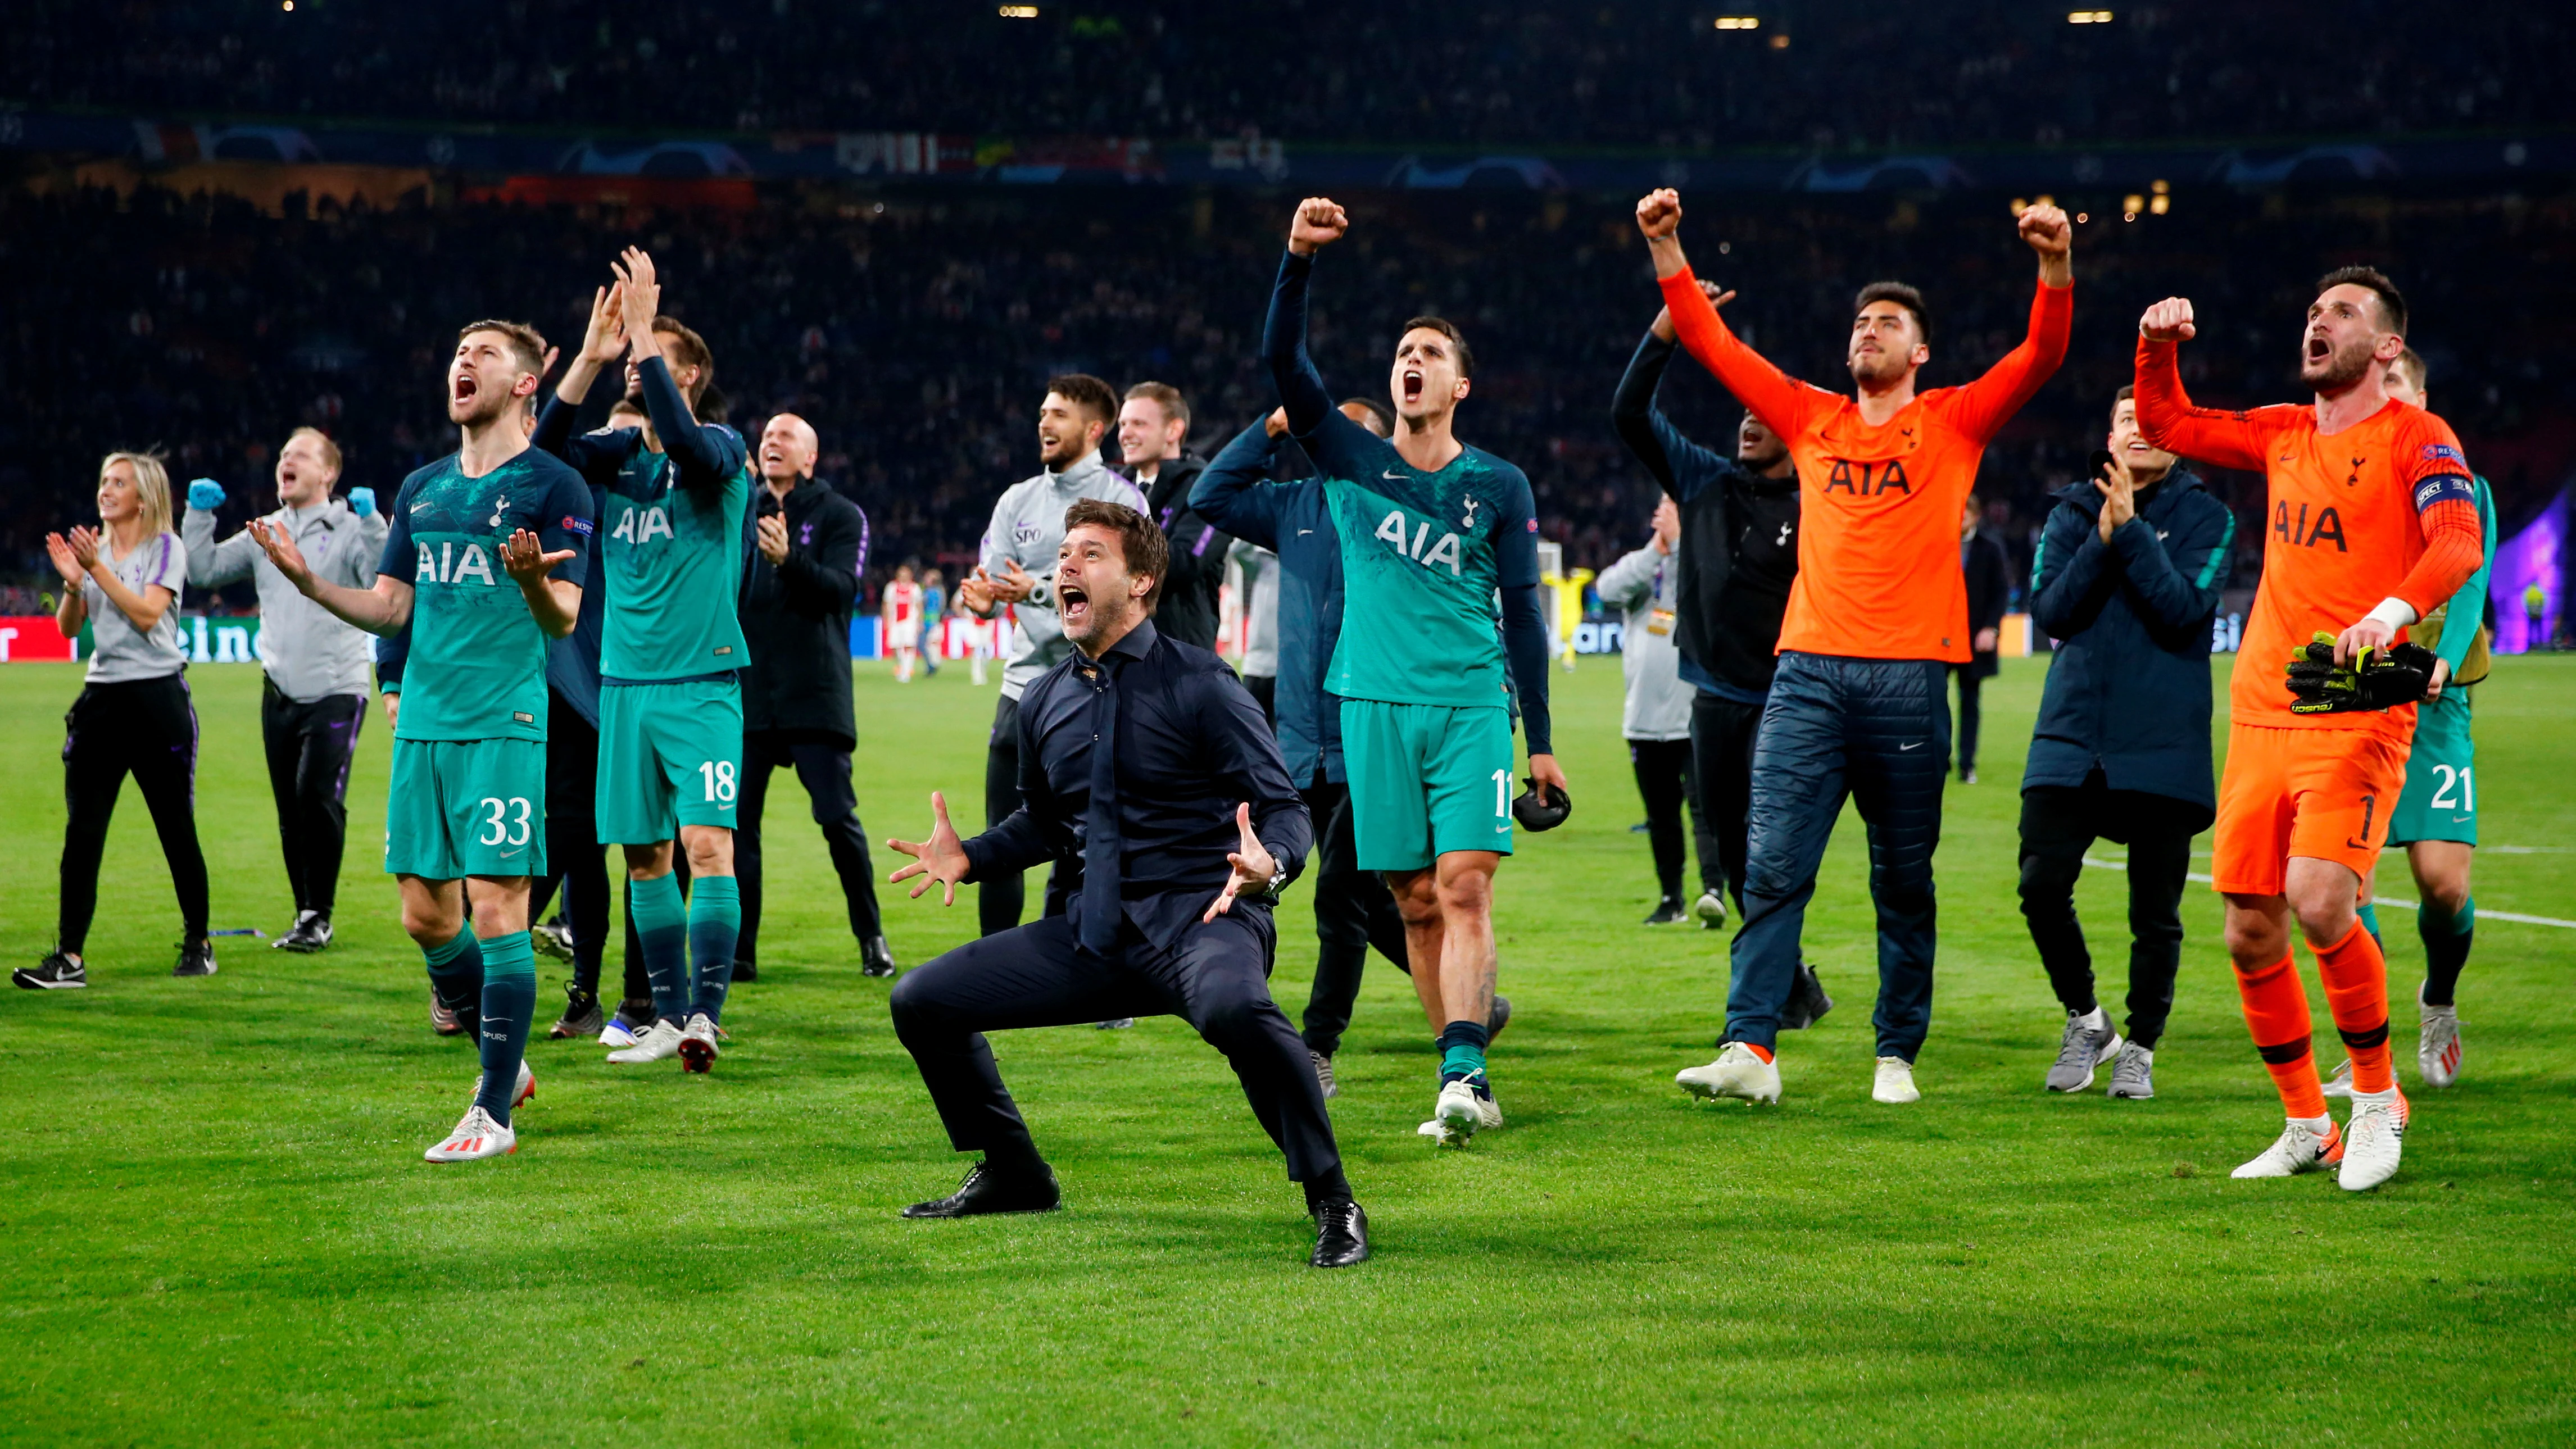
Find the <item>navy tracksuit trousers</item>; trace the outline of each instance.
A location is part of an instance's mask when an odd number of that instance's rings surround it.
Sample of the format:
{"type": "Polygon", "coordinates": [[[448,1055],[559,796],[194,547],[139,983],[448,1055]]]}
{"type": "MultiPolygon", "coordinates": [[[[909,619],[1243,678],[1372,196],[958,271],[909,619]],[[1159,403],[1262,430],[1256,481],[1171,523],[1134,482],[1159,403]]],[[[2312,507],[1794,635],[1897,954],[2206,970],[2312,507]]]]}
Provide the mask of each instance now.
{"type": "Polygon", "coordinates": [[[1782,653],[1755,743],[1741,927],[1733,942],[1727,1038],[1772,1049],[1800,956],[1802,922],[1825,850],[1846,797],[1854,800],[1868,830],[1871,890],[1877,913],[1880,984],[1874,1019],[1878,1054],[1914,1060],[1928,1032],[1936,936],[1932,861],[1938,838],[1950,743],[1946,664],[1782,653]]]}

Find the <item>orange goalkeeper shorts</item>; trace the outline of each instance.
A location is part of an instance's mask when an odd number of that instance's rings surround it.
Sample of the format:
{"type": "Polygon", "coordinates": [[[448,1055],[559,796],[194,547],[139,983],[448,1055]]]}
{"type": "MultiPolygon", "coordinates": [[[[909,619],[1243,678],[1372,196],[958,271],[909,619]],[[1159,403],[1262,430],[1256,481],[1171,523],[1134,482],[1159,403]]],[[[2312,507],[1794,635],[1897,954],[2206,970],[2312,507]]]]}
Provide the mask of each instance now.
{"type": "Polygon", "coordinates": [[[2287,860],[2293,856],[2332,860],[2368,876],[2389,833],[2390,818],[2404,789],[2411,737],[2382,727],[2346,729],[2288,728],[2233,724],[2220,788],[2213,839],[2213,885],[2220,892],[2274,896],[2284,892],[2287,860]]]}

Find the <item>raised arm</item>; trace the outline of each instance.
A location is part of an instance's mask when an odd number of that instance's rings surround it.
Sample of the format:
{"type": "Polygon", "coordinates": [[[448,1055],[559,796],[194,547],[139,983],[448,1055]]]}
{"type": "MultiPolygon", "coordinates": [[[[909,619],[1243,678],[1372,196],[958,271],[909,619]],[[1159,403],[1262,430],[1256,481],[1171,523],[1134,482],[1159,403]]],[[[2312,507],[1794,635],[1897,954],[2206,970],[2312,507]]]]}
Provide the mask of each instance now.
{"type": "Polygon", "coordinates": [[[1798,437],[1812,411],[1832,396],[1792,380],[1734,336],[1691,271],[1678,238],[1681,209],[1677,193],[1665,188],[1642,198],[1637,207],[1638,224],[1646,237],[1668,314],[1683,347],[1775,433],[1786,440],[1798,437]]]}
{"type": "Polygon", "coordinates": [[[741,436],[725,425],[698,423],[669,371],[667,361],[657,351],[642,358],[638,369],[646,411],[660,443],[677,467],[680,487],[703,500],[718,495],[726,482],[741,471],[747,458],[747,447],[741,436]]]}
{"type": "MultiPolygon", "coordinates": [[[[1734,466],[1725,456],[1688,438],[1661,412],[1655,401],[1663,375],[1680,346],[1668,308],[1641,341],[1615,391],[1612,408],[1614,430],[1662,490],[1679,503],[1688,503],[1734,466]]],[[[1712,306],[1734,294],[1725,293],[1712,306]]]]}
{"type": "Polygon", "coordinates": [[[1267,475],[1276,458],[1278,434],[1287,428],[1283,409],[1243,430],[1221,450],[1194,482],[1188,498],[1190,508],[1213,525],[1237,537],[1276,551],[1280,493],[1268,486],[1267,475]]]}
{"type": "Polygon", "coordinates": [[[188,581],[210,590],[246,577],[259,553],[258,544],[244,531],[220,542],[215,539],[215,511],[225,499],[221,486],[210,479],[197,479],[190,484],[180,530],[186,552],[188,581]]]}
{"type": "Polygon", "coordinates": [[[2179,378],[2178,344],[2197,333],[2189,300],[2170,297],[2151,306],[2142,317],[2134,373],[2136,415],[2141,433],[2160,449],[2210,464],[2258,473],[2266,471],[2269,427],[2244,414],[2196,407],[2190,401],[2179,378]]]}
{"type": "Polygon", "coordinates": [[[372,587],[363,590],[325,582],[316,576],[287,530],[264,520],[253,520],[247,529],[282,576],[303,595],[349,625],[385,638],[402,633],[409,625],[414,600],[412,544],[398,494],[397,516],[389,529],[372,587]]]}
{"type": "Polygon", "coordinates": [[[2025,339],[1977,379],[1952,394],[1952,415],[1965,432],[1981,440],[1990,439],[2037,391],[2063,362],[2068,346],[2072,317],[2071,225],[2063,211],[2053,205],[2028,207],[2019,218],[2020,235],[2039,257],[2039,274],[2025,339]]]}
{"type": "Polygon", "coordinates": [[[1655,569],[1669,557],[1651,543],[1626,554],[1601,572],[1595,581],[1595,590],[1605,606],[1625,610],[1632,609],[1648,601],[1652,597],[1655,569]]]}

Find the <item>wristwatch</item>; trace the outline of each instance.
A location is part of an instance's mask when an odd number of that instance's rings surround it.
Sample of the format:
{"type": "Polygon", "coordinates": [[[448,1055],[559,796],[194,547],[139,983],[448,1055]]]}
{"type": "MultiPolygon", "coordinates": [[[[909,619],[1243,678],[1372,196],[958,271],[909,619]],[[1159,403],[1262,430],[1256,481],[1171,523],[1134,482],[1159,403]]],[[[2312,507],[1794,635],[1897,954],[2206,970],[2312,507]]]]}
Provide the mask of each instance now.
{"type": "Polygon", "coordinates": [[[1269,902],[1278,900],[1290,878],[1289,872],[1284,864],[1279,864],[1274,855],[1274,870],[1270,878],[1256,889],[1238,890],[1237,898],[1269,902]]]}

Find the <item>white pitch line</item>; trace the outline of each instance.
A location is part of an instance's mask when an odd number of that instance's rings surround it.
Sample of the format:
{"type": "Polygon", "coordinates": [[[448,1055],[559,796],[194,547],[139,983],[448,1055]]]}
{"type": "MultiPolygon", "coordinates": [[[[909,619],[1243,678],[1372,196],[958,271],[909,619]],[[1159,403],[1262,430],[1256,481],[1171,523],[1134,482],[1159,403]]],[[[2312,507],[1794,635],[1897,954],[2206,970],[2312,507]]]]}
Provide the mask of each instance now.
{"type": "MultiPolygon", "coordinates": [[[[2570,920],[2480,908],[2475,911],[2478,922],[2500,921],[2576,930],[2576,920],[2570,920]]],[[[2373,904],[2411,910],[2420,908],[2416,901],[2382,895],[2375,898],[2373,904]]],[[[2099,859],[2088,855],[2082,858],[2084,865],[2097,868],[2125,871],[2125,863],[2099,859]]],[[[2213,883],[2213,878],[2205,873],[2187,872],[2187,880],[2204,883],[2213,883]]]]}

